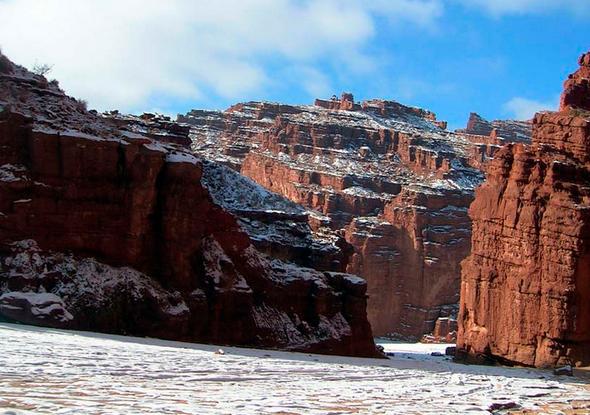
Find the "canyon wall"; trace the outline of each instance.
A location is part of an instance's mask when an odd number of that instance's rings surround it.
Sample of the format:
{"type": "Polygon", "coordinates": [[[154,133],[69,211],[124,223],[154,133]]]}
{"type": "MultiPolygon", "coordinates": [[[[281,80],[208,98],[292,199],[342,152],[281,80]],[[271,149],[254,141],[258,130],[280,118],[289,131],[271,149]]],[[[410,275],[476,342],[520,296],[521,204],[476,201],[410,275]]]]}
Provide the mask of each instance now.
{"type": "Polygon", "coordinates": [[[347,271],[368,277],[368,292],[369,296],[368,315],[374,331],[384,333],[396,333],[398,337],[411,339],[433,331],[436,320],[442,317],[456,317],[459,295],[457,284],[460,273],[460,260],[469,253],[470,225],[466,212],[471,200],[470,195],[460,191],[442,191],[408,188],[385,207],[384,214],[379,218],[355,218],[347,228],[347,239],[357,249],[347,271]]]}
{"type": "Polygon", "coordinates": [[[590,227],[590,53],[580,57],[580,69],[566,81],[559,112],[538,113],[534,118],[532,145],[508,145],[496,153],[488,169],[486,181],[477,191],[469,212],[473,222],[471,255],[463,263],[458,345],[460,357],[477,360],[483,359],[534,366],[551,366],[563,364],[590,365],[590,227]]]}
{"type": "Polygon", "coordinates": [[[363,356],[377,356],[366,314],[366,283],[358,277],[341,273],[302,268],[264,256],[252,245],[248,234],[239,226],[236,217],[214,202],[203,182],[204,164],[183,148],[182,131],[149,117],[140,122],[88,112],[80,102],[65,96],[56,84],[15,65],[0,54],[0,272],[0,317],[34,324],[187,340],[363,356]]]}
{"type": "Polygon", "coordinates": [[[220,113],[192,111],[178,120],[192,125],[193,150],[200,155],[227,165],[272,191],[284,196],[308,209],[308,222],[313,229],[327,228],[344,237],[354,250],[345,270],[362,276],[368,283],[368,315],[375,334],[414,340],[433,331],[437,318],[456,317],[460,276],[459,264],[469,253],[470,227],[467,208],[473,197],[473,190],[484,178],[472,161],[472,154],[476,154],[481,165],[489,159],[484,148],[460,135],[444,130],[445,125],[431,112],[384,100],[370,100],[356,105],[351,94],[344,94],[341,99],[317,100],[315,106],[295,106],[252,102],[236,105],[220,113]]]}

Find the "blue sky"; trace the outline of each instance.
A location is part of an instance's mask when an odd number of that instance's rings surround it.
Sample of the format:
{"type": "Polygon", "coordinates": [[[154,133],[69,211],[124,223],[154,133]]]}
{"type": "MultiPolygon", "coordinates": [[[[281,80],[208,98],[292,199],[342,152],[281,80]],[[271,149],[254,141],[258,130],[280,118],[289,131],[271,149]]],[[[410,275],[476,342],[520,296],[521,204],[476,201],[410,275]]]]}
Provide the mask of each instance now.
{"type": "Polygon", "coordinates": [[[455,128],[463,126],[471,110],[489,118],[529,118],[536,109],[556,107],[563,79],[576,68],[577,56],[590,48],[590,0],[221,0],[213,1],[187,0],[0,0],[0,47],[12,60],[29,67],[37,62],[55,65],[50,76],[57,78],[68,93],[86,99],[90,106],[102,110],[117,108],[128,112],[157,111],[173,114],[195,108],[223,109],[236,102],[261,99],[291,103],[311,103],[314,98],[351,91],[357,99],[386,98],[430,109],[455,128]]]}

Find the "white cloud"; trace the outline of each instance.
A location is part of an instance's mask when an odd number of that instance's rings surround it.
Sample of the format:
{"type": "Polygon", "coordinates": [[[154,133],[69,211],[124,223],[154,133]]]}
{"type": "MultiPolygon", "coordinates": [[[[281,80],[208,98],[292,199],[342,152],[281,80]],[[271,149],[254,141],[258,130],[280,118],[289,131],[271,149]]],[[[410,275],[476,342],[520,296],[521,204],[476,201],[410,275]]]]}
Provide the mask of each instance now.
{"type": "Polygon", "coordinates": [[[447,96],[456,93],[456,86],[451,83],[434,83],[406,77],[400,77],[395,83],[394,89],[396,93],[395,99],[411,102],[417,98],[427,96],[447,96]]]}
{"type": "Polygon", "coordinates": [[[576,15],[585,15],[590,13],[590,1],[586,0],[459,0],[460,2],[469,7],[481,9],[495,16],[511,14],[519,14],[544,13],[554,11],[566,11],[574,13],[576,15]]]}
{"type": "Polygon", "coordinates": [[[198,99],[210,94],[237,100],[246,93],[259,91],[277,81],[274,77],[282,71],[269,73],[265,67],[265,60],[277,60],[286,65],[304,68],[296,79],[301,87],[311,91],[320,91],[327,84],[324,76],[317,68],[316,62],[326,58],[345,63],[346,56],[355,56],[366,60],[361,66],[370,68],[370,59],[363,50],[378,29],[376,19],[382,17],[426,27],[432,24],[442,13],[442,0],[165,0],[0,0],[0,38],[4,52],[16,62],[31,67],[36,61],[55,65],[51,76],[57,77],[68,93],[87,99],[91,106],[99,109],[118,108],[125,110],[143,109],[150,97],[163,95],[171,99],[198,99]]]}
{"type": "Polygon", "coordinates": [[[521,120],[529,120],[538,112],[544,110],[555,110],[557,106],[557,99],[552,101],[544,102],[518,97],[514,97],[503,105],[504,111],[516,119],[521,120]]]}
{"type": "Polygon", "coordinates": [[[310,66],[304,66],[302,67],[294,68],[294,74],[300,81],[304,90],[306,91],[308,95],[316,97],[325,97],[334,92],[331,85],[329,78],[320,71],[310,66]]]}
{"type": "Polygon", "coordinates": [[[410,20],[424,26],[429,26],[434,18],[442,16],[444,9],[442,0],[425,0],[421,1],[409,0],[366,0],[362,2],[364,7],[374,12],[383,14],[396,19],[402,18],[410,20]]]}

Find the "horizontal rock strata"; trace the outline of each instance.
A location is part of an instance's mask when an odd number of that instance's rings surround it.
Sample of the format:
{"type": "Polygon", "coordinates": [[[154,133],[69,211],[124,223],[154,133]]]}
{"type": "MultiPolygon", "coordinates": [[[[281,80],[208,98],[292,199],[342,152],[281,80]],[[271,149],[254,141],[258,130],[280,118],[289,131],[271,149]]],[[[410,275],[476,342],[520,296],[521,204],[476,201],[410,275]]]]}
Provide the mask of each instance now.
{"type": "MultiPolygon", "coordinates": [[[[79,102],[64,95],[55,83],[50,83],[0,56],[0,307],[0,315],[8,319],[38,324],[184,340],[363,356],[377,356],[366,316],[366,282],[352,275],[302,268],[266,257],[257,251],[233,214],[214,202],[203,182],[203,163],[176,143],[165,142],[131,128],[130,120],[123,121],[88,112],[79,102]]],[[[155,120],[146,120],[153,132],[155,120]]]]}
{"type": "Polygon", "coordinates": [[[204,157],[224,163],[265,187],[311,210],[308,220],[313,229],[320,224],[343,234],[355,250],[346,270],[367,279],[369,294],[369,316],[375,334],[416,340],[433,330],[437,317],[446,317],[447,305],[458,302],[460,261],[468,254],[470,229],[466,208],[472,199],[473,190],[484,178],[472,161],[475,153],[482,164],[488,161],[486,150],[459,135],[445,131],[432,112],[405,106],[394,101],[372,100],[357,104],[348,93],[340,99],[318,100],[314,106],[291,106],[279,104],[250,102],[236,105],[222,113],[192,111],[178,120],[192,125],[193,150],[204,157]]]}
{"type": "Polygon", "coordinates": [[[566,81],[560,112],[540,113],[535,116],[532,145],[508,145],[498,152],[489,167],[485,184],[477,190],[475,199],[470,209],[473,227],[471,256],[463,263],[458,347],[462,349],[461,354],[474,359],[491,359],[533,366],[551,366],[563,364],[590,365],[590,220],[590,109],[587,86],[590,75],[590,60],[587,53],[580,60],[581,68],[566,81]]]}

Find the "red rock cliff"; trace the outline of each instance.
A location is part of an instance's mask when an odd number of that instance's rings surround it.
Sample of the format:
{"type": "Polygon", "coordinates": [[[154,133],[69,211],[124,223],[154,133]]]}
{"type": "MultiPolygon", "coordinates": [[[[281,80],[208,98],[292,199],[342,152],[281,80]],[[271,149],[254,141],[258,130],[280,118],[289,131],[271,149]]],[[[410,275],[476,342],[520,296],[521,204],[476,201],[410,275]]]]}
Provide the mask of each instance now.
{"type": "Polygon", "coordinates": [[[590,223],[590,96],[588,87],[590,55],[586,54],[580,60],[581,68],[566,81],[560,112],[536,114],[532,145],[508,145],[498,152],[488,169],[486,182],[476,192],[476,197],[470,209],[470,215],[473,220],[472,250],[469,258],[464,261],[462,275],[460,322],[458,345],[470,357],[490,357],[506,362],[535,366],[549,366],[566,363],[590,365],[590,223]]]}
{"type": "Polygon", "coordinates": [[[582,55],[579,60],[579,69],[574,73],[570,75],[564,86],[564,92],[561,97],[560,104],[560,110],[564,110],[574,108],[586,109],[590,107],[590,52],[582,55]]]}
{"type": "Polygon", "coordinates": [[[167,338],[375,357],[376,353],[366,314],[366,283],[355,276],[304,269],[266,258],[254,249],[247,234],[239,227],[234,216],[215,204],[201,183],[202,163],[175,144],[166,144],[131,131],[120,131],[118,123],[88,112],[78,101],[65,96],[58,86],[17,66],[0,54],[0,241],[3,245],[0,256],[0,316],[36,324],[163,337],[167,338]],[[50,310],[64,310],[54,316],[50,310]]]}
{"type": "Polygon", "coordinates": [[[459,297],[458,287],[460,283],[460,258],[464,258],[469,253],[470,224],[466,214],[467,208],[472,199],[470,195],[460,191],[438,191],[431,189],[410,188],[405,190],[386,206],[383,218],[356,218],[346,229],[347,240],[357,248],[347,271],[367,276],[369,300],[367,312],[374,331],[378,333],[394,333],[397,337],[412,338],[432,332],[436,318],[451,316],[456,317],[457,305],[459,297]]]}
{"type": "Polygon", "coordinates": [[[352,97],[344,96],[341,100],[317,101],[315,106],[292,106],[252,102],[235,106],[217,115],[218,121],[213,123],[214,114],[194,111],[179,119],[193,124],[193,150],[203,156],[226,163],[268,189],[317,212],[324,223],[345,237],[355,250],[346,270],[367,279],[369,296],[369,318],[375,334],[415,339],[433,330],[437,317],[447,317],[457,306],[460,276],[459,263],[468,255],[470,228],[466,207],[472,199],[473,189],[484,178],[478,170],[470,166],[470,153],[480,148],[461,136],[442,130],[433,113],[391,101],[373,100],[349,107],[343,104],[353,102],[352,97]]]}

